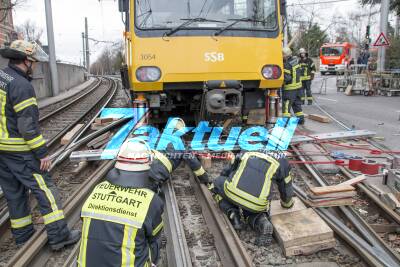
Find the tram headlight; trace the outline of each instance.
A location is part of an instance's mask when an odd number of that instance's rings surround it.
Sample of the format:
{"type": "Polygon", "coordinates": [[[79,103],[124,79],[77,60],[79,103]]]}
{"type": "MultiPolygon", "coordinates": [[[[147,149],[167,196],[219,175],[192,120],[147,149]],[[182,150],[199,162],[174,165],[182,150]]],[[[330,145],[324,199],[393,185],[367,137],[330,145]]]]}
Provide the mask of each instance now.
{"type": "Polygon", "coordinates": [[[161,71],[158,67],[152,66],[150,67],[139,67],[136,71],[136,77],[138,81],[143,82],[153,82],[158,81],[161,77],[161,71]]]}
{"type": "Polygon", "coordinates": [[[276,65],[265,65],[262,69],[262,76],[266,79],[270,80],[274,79],[278,79],[281,77],[282,73],[282,71],[280,67],[276,65]]]}

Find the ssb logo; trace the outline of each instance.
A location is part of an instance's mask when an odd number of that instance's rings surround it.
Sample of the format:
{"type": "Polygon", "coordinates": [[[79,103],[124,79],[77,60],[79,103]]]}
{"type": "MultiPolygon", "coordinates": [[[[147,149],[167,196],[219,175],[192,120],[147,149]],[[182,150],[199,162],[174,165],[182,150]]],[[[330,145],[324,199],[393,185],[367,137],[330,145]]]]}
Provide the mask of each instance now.
{"type": "Polygon", "coordinates": [[[207,52],[204,54],[204,58],[205,62],[213,62],[211,63],[219,62],[223,62],[224,60],[224,53],[220,52],[207,52]]]}

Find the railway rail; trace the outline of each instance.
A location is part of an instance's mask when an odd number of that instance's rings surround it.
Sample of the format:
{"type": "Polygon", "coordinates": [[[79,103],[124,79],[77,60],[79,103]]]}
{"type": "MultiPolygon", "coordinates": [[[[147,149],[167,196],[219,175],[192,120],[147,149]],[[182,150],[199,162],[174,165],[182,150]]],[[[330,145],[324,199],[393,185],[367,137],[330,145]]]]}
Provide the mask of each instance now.
{"type": "MultiPolygon", "coordinates": [[[[340,238],[346,241],[362,258],[370,266],[400,266],[400,255],[375,231],[357,211],[355,208],[348,206],[342,206],[335,208],[315,208],[318,214],[327,222],[340,238]]],[[[390,219],[396,225],[400,226],[400,215],[391,209],[363,183],[357,185],[358,192],[364,194],[367,199],[376,206],[380,215],[390,219]]],[[[304,169],[309,173],[317,186],[324,186],[332,184],[328,180],[314,165],[304,165],[304,169]]],[[[317,108],[328,116],[343,129],[347,130],[353,130],[326,111],[316,103],[317,108]]],[[[296,157],[302,161],[309,161],[313,159],[306,155],[302,155],[301,151],[295,147],[291,147],[296,157]]],[[[349,179],[355,178],[355,175],[342,166],[338,166],[341,175],[349,179]]],[[[388,150],[383,147],[372,140],[368,139],[365,141],[378,150],[388,150]]],[[[295,191],[300,198],[305,199],[306,195],[302,189],[296,186],[295,191]]],[[[323,144],[316,144],[323,151],[328,151],[327,147],[323,144]]],[[[333,162],[334,160],[328,156],[333,162]]]]}
{"type": "Polygon", "coordinates": [[[165,187],[166,211],[166,235],[168,240],[167,245],[167,250],[168,266],[244,266],[252,266],[252,261],[246,250],[243,246],[236,232],[225,215],[221,212],[208,189],[205,185],[200,184],[188,168],[179,167],[174,173],[172,180],[165,187]]]}

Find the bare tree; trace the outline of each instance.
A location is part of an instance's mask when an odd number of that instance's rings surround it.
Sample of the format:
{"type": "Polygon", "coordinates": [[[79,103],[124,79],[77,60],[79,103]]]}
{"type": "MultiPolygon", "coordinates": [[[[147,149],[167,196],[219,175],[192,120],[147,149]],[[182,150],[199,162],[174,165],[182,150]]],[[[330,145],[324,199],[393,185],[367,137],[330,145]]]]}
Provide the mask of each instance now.
{"type": "Polygon", "coordinates": [[[30,41],[34,41],[38,42],[42,36],[43,32],[43,29],[38,27],[35,23],[30,20],[26,20],[23,24],[16,27],[18,32],[22,33],[23,36],[25,40],[30,41]]]}
{"type": "Polygon", "coordinates": [[[10,11],[11,13],[12,9],[21,4],[25,0],[1,0],[0,3],[0,23],[4,21],[8,17],[9,13],[10,11]]]}

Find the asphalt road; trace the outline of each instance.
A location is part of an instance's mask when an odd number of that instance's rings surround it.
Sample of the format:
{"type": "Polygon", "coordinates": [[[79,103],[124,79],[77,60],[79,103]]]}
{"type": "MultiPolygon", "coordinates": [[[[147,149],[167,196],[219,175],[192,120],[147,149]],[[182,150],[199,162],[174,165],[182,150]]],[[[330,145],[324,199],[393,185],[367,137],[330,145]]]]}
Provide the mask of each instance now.
{"type": "Polygon", "coordinates": [[[367,97],[360,95],[347,96],[342,92],[337,92],[336,85],[336,76],[317,76],[312,87],[315,99],[320,106],[336,118],[351,128],[353,126],[357,129],[367,129],[377,132],[377,136],[384,137],[385,141],[379,141],[386,146],[393,150],[400,150],[400,96],[391,97],[381,96],[371,96],[367,97]],[[323,78],[327,78],[327,87],[326,94],[319,94],[323,78]]]}

